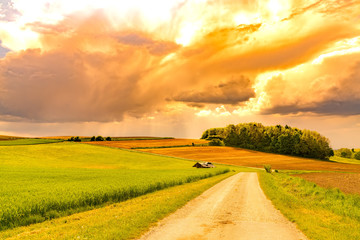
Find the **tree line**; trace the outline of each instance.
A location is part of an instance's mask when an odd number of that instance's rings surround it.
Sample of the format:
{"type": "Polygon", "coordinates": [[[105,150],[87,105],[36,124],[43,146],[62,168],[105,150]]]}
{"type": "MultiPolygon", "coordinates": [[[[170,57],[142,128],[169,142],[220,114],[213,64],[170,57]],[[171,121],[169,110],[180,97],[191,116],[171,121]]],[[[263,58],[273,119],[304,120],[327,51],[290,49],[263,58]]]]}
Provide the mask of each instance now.
{"type": "Polygon", "coordinates": [[[86,137],[81,138],[78,136],[74,137],[72,137],[67,140],[68,141],[72,141],[77,142],[86,141],[84,142],[89,141],[112,141],[112,138],[111,137],[107,137],[105,138],[101,136],[97,136],[97,137],[94,136],[90,138],[86,137]]]}
{"type": "Polygon", "coordinates": [[[206,130],[202,135],[201,139],[211,140],[212,145],[221,145],[237,147],[267,152],[283,154],[311,158],[327,160],[329,157],[334,155],[334,151],[329,147],[329,140],[325,137],[314,131],[306,130],[302,130],[288,126],[283,126],[279,125],[273,126],[265,126],[260,123],[242,123],[235,125],[231,124],[223,128],[211,128],[206,130]]]}
{"type": "Polygon", "coordinates": [[[353,147],[351,150],[347,148],[341,148],[337,150],[335,150],[335,155],[338,156],[345,158],[351,158],[355,159],[360,160],[360,151],[355,151],[355,150],[353,147]]]}

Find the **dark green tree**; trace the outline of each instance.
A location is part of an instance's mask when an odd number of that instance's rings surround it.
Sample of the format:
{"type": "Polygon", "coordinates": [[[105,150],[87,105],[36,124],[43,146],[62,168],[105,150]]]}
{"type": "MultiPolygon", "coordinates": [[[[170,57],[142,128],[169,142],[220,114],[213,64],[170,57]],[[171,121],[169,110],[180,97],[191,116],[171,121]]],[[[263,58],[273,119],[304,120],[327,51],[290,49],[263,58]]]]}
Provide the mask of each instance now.
{"type": "Polygon", "coordinates": [[[98,141],[104,141],[104,138],[101,136],[97,136],[95,140],[98,141]]]}

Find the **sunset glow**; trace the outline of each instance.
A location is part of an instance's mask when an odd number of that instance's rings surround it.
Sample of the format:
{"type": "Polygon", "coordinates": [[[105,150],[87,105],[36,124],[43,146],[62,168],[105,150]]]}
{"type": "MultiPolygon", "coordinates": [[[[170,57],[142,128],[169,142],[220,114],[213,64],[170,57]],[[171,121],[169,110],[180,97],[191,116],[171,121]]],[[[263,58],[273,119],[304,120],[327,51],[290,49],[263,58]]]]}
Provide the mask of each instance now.
{"type": "Polygon", "coordinates": [[[360,140],[360,22],[360,2],[356,0],[342,1],[303,0],[299,1],[271,0],[244,1],[170,0],[147,1],[143,0],[125,1],[15,0],[0,0],[0,32],[1,48],[7,52],[0,60],[0,134],[41,136],[48,135],[154,135],[199,138],[203,129],[235,123],[253,121],[268,124],[286,124],[318,131],[329,138],[334,147],[349,146],[360,140]]]}

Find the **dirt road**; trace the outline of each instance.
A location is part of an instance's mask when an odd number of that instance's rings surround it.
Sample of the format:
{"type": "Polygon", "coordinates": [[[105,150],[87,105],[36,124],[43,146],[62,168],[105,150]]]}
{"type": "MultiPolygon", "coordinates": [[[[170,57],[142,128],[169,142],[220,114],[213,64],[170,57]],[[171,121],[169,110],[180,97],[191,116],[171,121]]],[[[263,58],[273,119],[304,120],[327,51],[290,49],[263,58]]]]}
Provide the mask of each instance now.
{"type": "Polygon", "coordinates": [[[275,209],[270,200],[266,198],[259,184],[258,178],[256,173],[239,173],[225,180],[211,188],[195,199],[191,201],[185,206],[163,220],[140,239],[145,240],[205,240],[203,239],[215,240],[224,239],[229,240],[233,239],[260,240],[294,240],[307,239],[296,227],[293,223],[289,222],[279,211],[275,209]]]}

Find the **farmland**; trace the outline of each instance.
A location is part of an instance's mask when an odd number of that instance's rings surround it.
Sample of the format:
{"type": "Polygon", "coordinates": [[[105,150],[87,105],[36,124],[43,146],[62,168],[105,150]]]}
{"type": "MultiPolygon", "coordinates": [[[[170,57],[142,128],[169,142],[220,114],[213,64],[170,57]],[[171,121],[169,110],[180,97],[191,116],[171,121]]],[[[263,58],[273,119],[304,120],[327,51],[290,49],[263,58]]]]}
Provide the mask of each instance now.
{"type": "Polygon", "coordinates": [[[275,169],[300,170],[332,171],[349,172],[355,172],[360,173],[360,165],[356,164],[347,164],[303,158],[283,155],[267,153],[231,147],[184,147],[182,148],[176,148],[168,149],[164,148],[152,149],[142,149],[142,151],[164,155],[202,161],[208,161],[218,163],[229,164],[243,166],[263,168],[264,165],[269,164],[275,169]]]}
{"type": "Polygon", "coordinates": [[[23,139],[6,140],[0,141],[0,146],[8,146],[25,145],[29,145],[44,144],[60,142],[63,140],[50,139],[46,139],[30,138],[25,138],[23,139]]]}
{"type": "Polygon", "coordinates": [[[1,135],[0,136],[0,141],[6,140],[10,140],[21,139],[22,137],[13,136],[1,135]]]}
{"type": "Polygon", "coordinates": [[[30,240],[47,239],[94,239],[98,240],[113,239],[121,240],[132,239],[136,239],[155,222],[184,205],[190,200],[202,193],[205,190],[217,183],[234,174],[234,171],[224,174],[194,182],[165,189],[151,193],[119,203],[112,204],[108,206],[59,218],[28,226],[15,228],[0,232],[0,239],[26,239],[30,240]]]}
{"type": "Polygon", "coordinates": [[[294,176],[300,177],[306,180],[313,182],[322,187],[329,188],[337,188],[346,193],[355,194],[360,194],[360,174],[348,173],[320,172],[322,173],[309,173],[296,175],[294,176]]]}
{"type": "Polygon", "coordinates": [[[127,140],[121,141],[108,141],[90,142],[86,142],[90,144],[91,144],[107,146],[112,147],[129,149],[142,148],[154,148],[165,147],[188,146],[192,146],[193,143],[197,145],[201,145],[206,144],[209,142],[207,140],[197,139],[153,139],[151,140],[131,140],[125,141],[127,140]]]}
{"type": "MultiPolygon", "coordinates": [[[[78,237],[92,239],[126,239],[138,237],[152,224],[178,208],[210,186],[235,173],[225,166],[219,165],[214,169],[196,169],[191,167],[195,162],[188,159],[217,163],[262,168],[266,164],[283,171],[270,175],[260,174],[264,190],[274,203],[290,220],[295,221],[308,236],[316,236],[320,223],[327,228],[328,233],[321,233],[321,239],[327,239],[338,230],[348,239],[359,235],[347,233],[349,225],[358,226],[356,208],[352,204],[358,201],[358,198],[346,195],[338,190],[326,189],[336,187],[347,193],[358,193],[360,176],[360,165],[310,159],[254,151],[237,148],[227,147],[199,146],[208,142],[204,140],[182,139],[136,139],[130,138],[126,140],[77,143],[56,140],[56,138],[41,139],[45,144],[30,142],[38,139],[20,139],[3,142],[27,141],[32,145],[20,144],[0,146],[1,161],[0,166],[0,238],[29,239],[73,239],[78,237]],[[345,216],[345,221],[334,226],[321,220],[312,219],[311,214],[320,218],[324,212],[335,220],[344,217],[341,212],[355,209],[351,216],[345,216]],[[316,171],[334,171],[302,174],[291,177],[290,174],[303,172],[303,170],[316,171]],[[331,209],[323,210],[329,201],[338,204],[331,209]],[[341,199],[345,199],[346,205],[340,207],[341,199]],[[300,178],[306,179],[319,185],[315,185],[300,178]],[[294,206],[303,206],[293,211],[294,206]]],[[[250,171],[247,169],[234,167],[235,171],[250,171]]]]}
{"type": "Polygon", "coordinates": [[[121,201],[172,186],[190,182],[226,172],[227,168],[219,167],[215,169],[192,169],[193,162],[117,149],[106,148],[85,144],[63,142],[50,144],[13,146],[1,146],[0,179],[0,223],[1,229],[11,228],[32,223],[40,222],[81,211],[87,210],[108,203],[121,201]]]}

